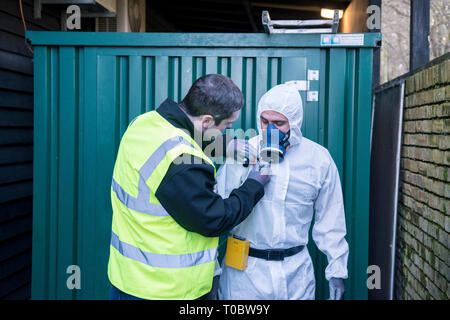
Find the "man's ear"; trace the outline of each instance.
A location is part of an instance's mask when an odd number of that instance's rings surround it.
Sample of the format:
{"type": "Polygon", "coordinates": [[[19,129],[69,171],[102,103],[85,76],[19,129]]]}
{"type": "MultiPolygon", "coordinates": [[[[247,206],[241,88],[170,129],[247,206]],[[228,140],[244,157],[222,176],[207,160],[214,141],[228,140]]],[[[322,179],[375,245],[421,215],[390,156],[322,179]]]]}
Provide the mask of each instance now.
{"type": "Polygon", "coordinates": [[[214,126],[214,118],[210,115],[202,115],[201,118],[202,127],[203,131],[208,129],[214,126]]]}

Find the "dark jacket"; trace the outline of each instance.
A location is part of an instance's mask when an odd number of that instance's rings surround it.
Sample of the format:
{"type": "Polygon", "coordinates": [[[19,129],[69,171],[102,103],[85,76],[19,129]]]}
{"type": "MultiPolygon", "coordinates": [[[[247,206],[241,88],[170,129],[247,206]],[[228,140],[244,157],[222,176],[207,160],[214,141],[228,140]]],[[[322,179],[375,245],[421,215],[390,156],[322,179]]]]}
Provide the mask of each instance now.
{"type": "MultiPolygon", "coordinates": [[[[171,164],[165,176],[156,191],[156,197],[173,219],[188,231],[195,232],[208,237],[215,237],[228,232],[246,218],[256,204],[264,195],[264,186],[253,179],[248,179],[238,188],[232,191],[228,199],[224,199],[214,192],[215,180],[213,166],[197,158],[197,163],[193,158],[191,164],[171,164]]],[[[194,128],[192,122],[173,100],[166,99],[156,111],[175,127],[186,130],[194,137],[194,128]]],[[[222,136],[217,139],[226,138],[222,136]]],[[[207,144],[202,145],[204,149],[207,144]]]]}

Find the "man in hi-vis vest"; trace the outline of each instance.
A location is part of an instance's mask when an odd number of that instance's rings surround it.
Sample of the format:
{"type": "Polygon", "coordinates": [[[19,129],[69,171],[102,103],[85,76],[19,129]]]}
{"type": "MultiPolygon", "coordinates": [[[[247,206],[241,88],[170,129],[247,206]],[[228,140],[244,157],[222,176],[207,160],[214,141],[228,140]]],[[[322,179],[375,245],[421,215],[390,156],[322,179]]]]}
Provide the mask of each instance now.
{"type": "Polygon", "coordinates": [[[223,155],[237,159],[254,154],[246,140],[230,139],[220,133],[238,119],[244,103],[242,92],[229,78],[215,73],[200,78],[194,83],[181,103],[177,104],[168,98],[157,109],[138,116],[128,127],[122,138],[116,160],[112,179],[111,194],[113,213],[108,277],[111,283],[111,299],[206,299],[212,288],[218,245],[218,236],[227,233],[247,217],[264,194],[264,185],[270,180],[269,176],[261,174],[256,166],[242,186],[234,190],[226,200],[214,192],[216,171],[213,163],[204,151],[208,141],[215,138],[214,143],[223,148],[214,148],[216,157],[223,155]],[[200,135],[203,140],[194,139],[200,135]]]}

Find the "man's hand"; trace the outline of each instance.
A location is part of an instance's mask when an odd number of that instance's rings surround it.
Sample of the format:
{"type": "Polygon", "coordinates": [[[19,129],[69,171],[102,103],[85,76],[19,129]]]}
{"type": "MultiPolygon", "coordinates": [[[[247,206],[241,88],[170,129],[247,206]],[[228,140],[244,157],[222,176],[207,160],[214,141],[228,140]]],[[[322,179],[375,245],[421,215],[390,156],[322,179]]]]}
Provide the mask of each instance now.
{"type": "Polygon", "coordinates": [[[248,179],[252,179],[257,181],[263,185],[263,186],[269,182],[271,177],[270,175],[266,175],[261,173],[261,169],[258,162],[253,166],[252,172],[251,170],[250,174],[249,172],[248,179]]]}
{"type": "Polygon", "coordinates": [[[254,147],[249,144],[248,140],[235,138],[228,143],[226,150],[226,157],[231,158],[238,162],[243,164],[247,160],[251,163],[255,163],[257,155],[257,151],[254,147]]]}
{"type": "Polygon", "coordinates": [[[345,291],[344,280],[340,278],[331,278],[329,281],[330,296],[329,300],[341,300],[345,291]]]}

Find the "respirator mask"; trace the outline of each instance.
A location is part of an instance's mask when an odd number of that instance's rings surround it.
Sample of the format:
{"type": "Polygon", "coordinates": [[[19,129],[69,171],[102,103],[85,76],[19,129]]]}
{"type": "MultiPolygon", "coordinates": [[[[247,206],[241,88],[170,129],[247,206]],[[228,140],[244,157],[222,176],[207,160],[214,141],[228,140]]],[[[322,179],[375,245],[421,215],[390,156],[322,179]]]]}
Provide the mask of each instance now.
{"type": "Polygon", "coordinates": [[[289,140],[290,130],[286,133],[281,132],[275,125],[269,124],[264,132],[263,131],[259,154],[259,159],[264,162],[271,163],[277,163],[281,162],[284,158],[286,152],[290,145],[289,140]]]}

